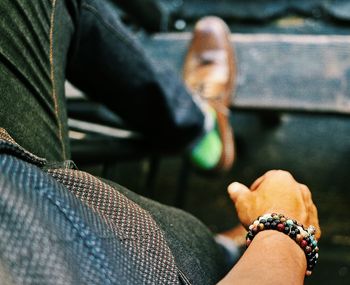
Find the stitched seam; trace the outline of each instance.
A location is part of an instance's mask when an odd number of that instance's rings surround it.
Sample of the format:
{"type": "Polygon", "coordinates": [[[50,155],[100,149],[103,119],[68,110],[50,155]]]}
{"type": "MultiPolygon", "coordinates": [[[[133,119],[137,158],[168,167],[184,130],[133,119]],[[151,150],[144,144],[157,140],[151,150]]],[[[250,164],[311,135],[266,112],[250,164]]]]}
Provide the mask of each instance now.
{"type": "Polygon", "coordinates": [[[101,248],[100,244],[93,244],[95,238],[92,236],[92,232],[89,227],[84,224],[79,217],[75,216],[74,217],[67,213],[74,211],[68,206],[64,206],[64,202],[57,198],[56,197],[54,192],[47,189],[44,191],[40,191],[43,196],[52,204],[53,204],[71,225],[75,229],[77,233],[84,243],[85,247],[89,248],[91,254],[99,261],[101,269],[104,269],[106,280],[110,285],[111,283],[111,279],[108,273],[110,271],[107,264],[107,267],[104,262],[104,256],[93,252],[93,248],[101,248]],[[83,230],[87,231],[87,234],[83,233],[83,230]]]}
{"type": "Polygon", "coordinates": [[[55,12],[56,4],[56,0],[52,0],[52,10],[50,20],[50,33],[49,31],[50,45],[49,57],[50,63],[50,75],[52,86],[52,93],[54,104],[54,111],[55,113],[58,126],[58,133],[61,144],[63,155],[64,161],[66,158],[66,154],[65,145],[63,140],[62,129],[62,125],[59,118],[58,109],[58,103],[55,84],[54,62],[53,55],[53,40],[54,24],[55,12]]]}
{"type": "Polygon", "coordinates": [[[181,280],[185,285],[190,285],[192,284],[188,278],[181,269],[178,268],[178,273],[181,280]]]}
{"type": "MultiPolygon", "coordinates": [[[[1,171],[8,174],[11,173],[18,173],[17,177],[7,177],[9,181],[13,182],[16,181],[15,185],[20,185],[24,183],[26,176],[30,182],[36,181],[30,188],[30,192],[34,191],[41,198],[45,199],[49,204],[54,206],[63,217],[75,230],[75,234],[80,238],[83,243],[84,248],[87,248],[90,255],[94,257],[100,272],[100,276],[105,278],[106,284],[112,284],[113,272],[103,251],[103,245],[100,239],[87,222],[84,221],[77,211],[74,210],[71,205],[71,200],[68,196],[66,199],[58,197],[57,191],[55,191],[55,187],[62,188],[64,192],[65,187],[55,181],[53,185],[50,177],[42,177],[36,168],[32,166],[28,166],[22,161],[18,160],[11,156],[7,157],[0,161],[4,163],[1,167],[1,171]]],[[[2,184],[0,187],[4,188],[2,184]]]]}

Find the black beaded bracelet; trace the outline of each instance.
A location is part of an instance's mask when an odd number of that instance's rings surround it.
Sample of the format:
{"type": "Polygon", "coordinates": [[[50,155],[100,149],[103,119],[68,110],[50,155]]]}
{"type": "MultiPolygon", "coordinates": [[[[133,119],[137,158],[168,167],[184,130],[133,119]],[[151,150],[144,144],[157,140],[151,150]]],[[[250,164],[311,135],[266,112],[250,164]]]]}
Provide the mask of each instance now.
{"type": "Polygon", "coordinates": [[[246,243],[247,247],[248,247],[258,232],[265,230],[276,230],[285,234],[292,238],[302,249],[305,253],[307,261],[307,269],[305,275],[310,276],[318,260],[318,253],[319,249],[317,245],[317,241],[314,235],[316,230],[314,226],[309,226],[307,230],[304,229],[303,225],[292,219],[287,218],[282,214],[270,213],[272,214],[266,214],[257,218],[249,227],[246,239],[246,243]]]}

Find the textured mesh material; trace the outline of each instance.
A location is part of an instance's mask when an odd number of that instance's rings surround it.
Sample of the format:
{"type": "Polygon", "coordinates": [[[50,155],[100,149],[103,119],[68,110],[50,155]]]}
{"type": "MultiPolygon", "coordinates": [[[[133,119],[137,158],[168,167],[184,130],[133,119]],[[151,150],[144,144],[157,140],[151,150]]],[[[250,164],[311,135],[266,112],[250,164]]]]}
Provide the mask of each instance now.
{"type": "Polygon", "coordinates": [[[112,273],[111,263],[107,259],[103,240],[99,237],[113,237],[106,229],[99,233],[97,225],[101,223],[97,217],[89,214],[87,210],[77,203],[76,199],[68,193],[66,189],[46,174],[42,173],[38,168],[11,156],[5,155],[0,155],[0,237],[0,253],[2,265],[15,284],[111,284],[119,278],[112,273]]]}
{"type": "Polygon", "coordinates": [[[31,164],[7,154],[0,154],[0,270],[1,284],[100,284],[179,284],[179,273],[174,260],[161,231],[149,214],[110,186],[84,172],[66,169],[49,170],[50,175],[33,164],[42,165],[43,161],[36,157],[32,157],[3,133],[0,139],[0,153],[9,152],[26,160],[33,159],[31,164]]]}
{"type": "MultiPolygon", "coordinates": [[[[128,257],[132,260],[123,260],[127,264],[133,264],[133,268],[124,267],[126,271],[130,270],[135,271],[139,274],[143,284],[154,284],[154,280],[158,280],[159,284],[177,284],[178,280],[178,274],[174,259],[165,241],[162,233],[151,216],[144,210],[110,186],[91,175],[87,173],[80,171],[68,169],[53,169],[48,171],[55,179],[64,185],[82,201],[103,217],[105,221],[114,232],[128,252],[128,257]]],[[[126,275],[131,275],[131,272],[126,272],[126,275]]]]}

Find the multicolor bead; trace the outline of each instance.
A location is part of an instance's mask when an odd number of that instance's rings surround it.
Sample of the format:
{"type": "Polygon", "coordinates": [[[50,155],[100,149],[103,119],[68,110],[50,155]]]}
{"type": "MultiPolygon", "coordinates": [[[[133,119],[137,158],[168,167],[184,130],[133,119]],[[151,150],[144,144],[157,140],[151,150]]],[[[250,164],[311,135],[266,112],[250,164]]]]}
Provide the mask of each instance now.
{"type": "Polygon", "coordinates": [[[264,224],[262,223],[261,222],[258,226],[258,228],[260,231],[264,230],[264,224]]]}
{"type": "Polygon", "coordinates": [[[303,248],[305,248],[308,244],[306,240],[303,240],[300,242],[300,246],[303,248]]]}
{"type": "Polygon", "coordinates": [[[303,236],[301,234],[297,234],[295,240],[299,243],[303,240],[303,236]]]}
{"type": "Polygon", "coordinates": [[[277,226],[277,230],[281,232],[284,231],[285,227],[283,224],[279,223],[277,226]]]}
{"type": "Polygon", "coordinates": [[[310,276],[314,267],[317,263],[318,259],[318,255],[319,249],[317,245],[317,241],[314,235],[316,231],[315,227],[309,226],[306,231],[303,226],[295,220],[290,219],[286,217],[282,214],[273,213],[271,214],[265,214],[259,217],[249,226],[249,230],[247,234],[246,243],[247,247],[249,246],[254,238],[260,231],[272,229],[273,230],[277,230],[284,233],[289,236],[298,243],[305,253],[307,260],[307,267],[306,276],[310,276]]]}
{"type": "Polygon", "coordinates": [[[247,248],[251,243],[251,240],[249,239],[246,240],[246,244],[247,248]]]}
{"type": "Polygon", "coordinates": [[[316,228],[314,226],[310,225],[307,230],[307,231],[310,235],[314,235],[316,231],[316,228]]]}

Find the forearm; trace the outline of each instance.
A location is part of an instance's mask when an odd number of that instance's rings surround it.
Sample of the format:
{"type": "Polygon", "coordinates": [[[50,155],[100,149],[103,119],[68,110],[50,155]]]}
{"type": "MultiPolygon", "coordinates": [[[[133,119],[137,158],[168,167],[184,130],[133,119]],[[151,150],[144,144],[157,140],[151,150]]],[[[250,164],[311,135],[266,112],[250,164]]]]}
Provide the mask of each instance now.
{"type": "Polygon", "coordinates": [[[293,284],[303,284],[306,268],[306,259],[303,251],[291,238],[284,234],[276,231],[269,230],[261,232],[255,237],[251,244],[242,257],[234,267],[218,285],[233,284],[257,284],[262,285],[267,284],[271,285],[276,284],[282,284],[286,285],[293,284]]]}

